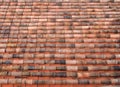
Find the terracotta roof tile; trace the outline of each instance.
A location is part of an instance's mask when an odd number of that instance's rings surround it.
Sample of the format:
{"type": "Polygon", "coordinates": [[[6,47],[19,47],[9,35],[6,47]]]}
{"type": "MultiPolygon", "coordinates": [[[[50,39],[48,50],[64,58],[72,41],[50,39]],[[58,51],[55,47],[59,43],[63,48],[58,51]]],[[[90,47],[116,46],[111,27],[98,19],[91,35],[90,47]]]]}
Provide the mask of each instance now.
{"type": "Polygon", "coordinates": [[[75,86],[84,87],[119,87],[120,79],[120,73],[119,75],[120,68],[119,64],[120,64],[120,30],[120,9],[119,4],[120,6],[120,0],[0,0],[0,87],[13,87],[13,86],[17,87],[21,85],[20,87],[25,87],[29,86],[34,87],[45,85],[52,87],[56,85],[65,86],[70,85],[70,87],[75,86]]]}

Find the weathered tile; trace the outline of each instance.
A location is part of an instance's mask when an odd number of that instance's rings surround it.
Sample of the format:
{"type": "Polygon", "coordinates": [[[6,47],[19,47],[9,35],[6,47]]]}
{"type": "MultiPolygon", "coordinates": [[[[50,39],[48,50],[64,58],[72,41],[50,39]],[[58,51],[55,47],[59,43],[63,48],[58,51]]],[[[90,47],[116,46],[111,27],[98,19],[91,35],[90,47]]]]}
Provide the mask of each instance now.
{"type": "Polygon", "coordinates": [[[66,61],[64,60],[55,60],[55,63],[58,64],[66,64],[66,61]]]}
{"type": "Polygon", "coordinates": [[[66,70],[66,67],[64,66],[63,66],[56,67],[56,70],[62,70],[62,71],[66,70]]]}
{"type": "Polygon", "coordinates": [[[78,84],[89,84],[89,80],[78,80],[78,84]]]}
{"type": "Polygon", "coordinates": [[[88,67],[86,66],[80,66],[79,65],[78,70],[83,71],[81,70],[85,71],[88,71],[88,67]]]}
{"type": "Polygon", "coordinates": [[[57,73],[53,73],[52,76],[55,77],[66,77],[67,76],[66,72],[55,72],[57,73]]]}
{"type": "Polygon", "coordinates": [[[11,60],[7,60],[2,63],[4,64],[11,64],[13,62],[11,60]]]}
{"type": "Polygon", "coordinates": [[[8,79],[0,79],[0,83],[3,84],[7,84],[8,83],[8,79]]]}
{"type": "Polygon", "coordinates": [[[22,54],[12,54],[12,58],[23,58],[25,56],[22,54]]]}
{"type": "Polygon", "coordinates": [[[40,84],[61,84],[59,86],[70,85],[70,87],[75,86],[86,86],[97,87],[108,86],[113,87],[117,85],[119,86],[120,81],[119,80],[120,75],[119,72],[120,68],[119,66],[120,62],[119,60],[120,56],[119,52],[120,44],[119,46],[120,38],[119,40],[120,35],[119,24],[120,24],[119,15],[120,14],[119,9],[119,0],[2,0],[0,3],[0,54],[0,82],[2,87],[7,86],[9,82],[9,84],[14,84],[10,87],[15,86],[15,87],[20,86],[29,86],[33,87],[44,86],[40,84]]]}
{"type": "Polygon", "coordinates": [[[31,64],[35,61],[31,60],[24,60],[23,64],[24,63],[26,64],[29,63],[31,64]]]}
{"type": "Polygon", "coordinates": [[[0,48],[6,48],[6,44],[0,44],[0,48]]]}
{"type": "Polygon", "coordinates": [[[70,71],[68,70],[73,71],[77,71],[78,70],[78,66],[67,66],[67,70],[70,71]]]}
{"type": "Polygon", "coordinates": [[[5,49],[4,48],[0,48],[0,53],[4,53],[5,51],[5,49]]]}

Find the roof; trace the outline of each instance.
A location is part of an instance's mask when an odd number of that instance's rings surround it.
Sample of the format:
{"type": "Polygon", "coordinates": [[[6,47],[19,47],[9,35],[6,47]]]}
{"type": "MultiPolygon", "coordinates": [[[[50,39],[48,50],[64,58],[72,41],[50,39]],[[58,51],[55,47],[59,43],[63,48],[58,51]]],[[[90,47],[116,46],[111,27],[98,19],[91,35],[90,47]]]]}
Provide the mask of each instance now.
{"type": "Polygon", "coordinates": [[[80,87],[120,87],[120,0],[1,0],[0,3],[0,83],[0,87],[14,87],[12,86],[19,87],[44,87],[46,84],[46,87],[51,86],[60,87],[64,86],[73,87],[73,86],[80,87]]]}

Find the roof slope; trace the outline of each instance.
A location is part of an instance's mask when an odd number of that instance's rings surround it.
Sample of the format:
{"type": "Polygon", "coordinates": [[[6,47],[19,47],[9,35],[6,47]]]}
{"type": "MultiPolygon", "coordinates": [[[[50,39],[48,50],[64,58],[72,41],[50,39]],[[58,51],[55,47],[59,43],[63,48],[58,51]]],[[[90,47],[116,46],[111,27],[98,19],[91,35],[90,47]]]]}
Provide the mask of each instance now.
{"type": "Polygon", "coordinates": [[[77,85],[82,87],[86,86],[87,87],[115,87],[115,85],[119,87],[120,81],[120,5],[119,0],[61,0],[57,1],[53,0],[45,1],[47,0],[2,0],[0,3],[0,84],[6,85],[1,87],[7,87],[7,84],[11,85],[12,84],[35,84],[39,86],[42,84],[68,84],[72,86],[77,85]]]}

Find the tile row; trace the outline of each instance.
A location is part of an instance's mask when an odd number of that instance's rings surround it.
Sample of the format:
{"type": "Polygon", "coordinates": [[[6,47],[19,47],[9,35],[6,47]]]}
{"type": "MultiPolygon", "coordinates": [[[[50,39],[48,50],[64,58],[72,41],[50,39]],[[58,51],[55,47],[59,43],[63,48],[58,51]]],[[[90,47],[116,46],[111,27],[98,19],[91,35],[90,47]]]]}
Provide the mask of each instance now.
{"type": "Polygon", "coordinates": [[[71,30],[63,30],[57,31],[57,29],[45,30],[40,29],[36,30],[30,29],[14,30],[10,29],[12,28],[8,29],[4,29],[5,28],[3,27],[0,28],[4,28],[2,29],[0,31],[0,35],[5,34],[9,34],[9,37],[11,37],[16,35],[16,37],[22,38],[20,37],[27,38],[35,37],[33,38],[37,37],[36,38],[41,34],[42,36],[42,34],[46,34],[50,35],[53,34],[53,36],[55,32],[55,35],[59,34],[57,35],[62,34],[74,34],[72,35],[77,34],[87,34],[85,35],[90,34],[88,35],[93,34],[104,34],[102,35],[107,34],[115,34],[113,35],[120,33],[120,30],[119,29],[111,30],[113,29],[99,30],[86,30],[88,31],[84,30],[79,30],[75,29],[71,30]],[[28,35],[23,35],[22,33],[26,33],[28,35]],[[30,34],[32,35],[29,35],[30,34]]]}
{"type": "Polygon", "coordinates": [[[93,61],[89,60],[67,60],[69,59],[63,60],[65,59],[61,60],[41,60],[43,59],[39,60],[38,59],[32,60],[28,60],[24,59],[26,60],[0,60],[0,64],[70,64],[75,65],[73,64],[86,65],[84,64],[91,65],[98,65],[102,64],[107,65],[116,64],[114,65],[119,64],[120,64],[120,60],[91,60],[93,61]]]}
{"type": "MultiPolygon", "coordinates": [[[[39,39],[40,38],[41,39],[41,38],[48,38],[49,40],[50,38],[66,38],[67,39],[67,38],[85,38],[86,39],[86,38],[108,38],[108,39],[113,38],[113,39],[119,39],[120,38],[120,34],[117,33],[117,34],[63,34],[62,32],[61,34],[41,34],[41,35],[40,34],[39,35],[34,35],[33,36],[32,35],[29,38],[23,36],[24,38],[23,38],[23,42],[25,40],[27,42],[27,41],[30,42],[31,41],[32,42],[32,40],[34,40],[38,38],[39,39]],[[34,39],[34,38],[36,38],[34,39]],[[29,39],[31,39],[29,40],[29,39]],[[32,39],[33,38],[33,39],[32,39]]],[[[17,40],[18,36],[16,35],[17,36],[13,35],[12,34],[9,36],[9,34],[0,34],[0,38],[12,38],[13,37],[13,38],[16,38],[17,40]],[[7,35],[5,36],[5,35],[7,35]]],[[[20,41],[20,39],[18,39],[18,43],[20,41]]],[[[23,33],[24,34],[24,33],[23,33]]],[[[26,34],[27,34],[27,33],[26,34]]]]}
{"type": "MultiPolygon", "coordinates": [[[[92,25],[96,26],[101,25],[105,26],[110,25],[112,28],[112,24],[113,25],[119,26],[120,23],[119,22],[120,20],[118,19],[119,20],[114,20],[116,16],[116,19],[118,15],[115,16],[110,19],[112,19],[111,21],[109,20],[110,21],[104,20],[105,21],[99,20],[95,20],[95,22],[93,18],[93,20],[89,19],[91,20],[85,20],[85,18],[83,19],[79,18],[79,17],[80,16],[75,17],[82,20],[81,21],[79,20],[79,22],[74,21],[74,19],[75,18],[69,19],[71,20],[67,19],[69,20],[63,18],[62,20],[64,21],[60,21],[61,19],[59,18],[51,18],[54,17],[54,16],[43,16],[43,18],[34,19],[36,18],[32,19],[35,20],[33,24],[32,20],[31,22],[30,19],[25,18],[24,20],[22,19],[18,19],[17,21],[14,17],[13,19],[15,19],[14,22],[10,21],[7,19],[2,18],[0,19],[1,23],[1,29],[11,29],[13,27],[19,27],[23,29],[23,30],[31,30],[35,28],[35,25],[40,25],[38,26],[37,26],[39,30],[41,30],[40,27],[44,26],[48,27],[46,26],[52,26],[50,27],[54,26],[58,27],[63,26],[61,27],[74,26],[81,26],[81,28],[86,26],[89,27],[89,26],[91,27],[92,25]],[[50,20],[54,20],[54,22],[52,21],[48,21],[50,20]],[[25,27],[29,27],[26,29],[25,28],[25,27]],[[21,23],[18,21],[22,21],[21,23]],[[52,17],[50,18],[48,17],[52,17]],[[71,21],[72,19],[73,21],[71,21]],[[45,18],[46,17],[48,18],[45,18]],[[46,19],[43,19],[44,18],[46,19]]],[[[86,15],[86,18],[90,18],[88,17],[86,15]]],[[[9,17],[13,17],[11,16],[6,16],[9,17]]],[[[22,16],[25,17],[27,16],[22,16]]],[[[85,16],[81,16],[84,17],[85,17],[85,16]]],[[[109,30],[108,28],[107,30],[109,30]]]]}
{"type": "Polygon", "coordinates": [[[52,79],[48,80],[38,80],[24,79],[0,79],[0,84],[104,84],[108,85],[113,84],[119,84],[120,80],[119,78],[115,79],[108,79],[100,80],[90,79],[92,80],[86,79],[71,79],[67,80],[69,79],[64,80],[66,79],[60,80],[52,80],[54,79],[50,80],[52,79]]]}
{"type": "MultiPolygon", "coordinates": [[[[73,16],[75,17],[70,19],[64,18],[67,16],[57,16],[57,17],[53,15],[49,16],[46,15],[42,16],[43,15],[39,16],[41,15],[37,16],[31,16],[32,14],[20,16],[3,16],[6,14],[0,16],[0,21],[2,29],[7,29],[14,28],[12,29],[16,30],[15,28],[19,27],[20,30],[21,28],[24,29],[25,27],[29,27],[26,29],[35,29],[35,27],[38,27],[38,29],[42,29],[44,27],[50,26],[54,28],[56,28],[53,26],[59,27],[60,27],[60,26],[64,28],[65,27],[74,25],[73,29],[74,28],[76,28],[75,26],[83,28],[85,28],[85,26],[90,27],[88,28],[95,27],[101,27],[98,25],[102,25],[103,23],[103,28],[108,28],[109,30],[109,27],[111,28],[110,29],[116,27],[117,25],[119,29],[120,25],[119,27],[119,22],[120,20],[116,18],[120,17],[118,16],[120,15],[114,15],[112,14],[108,16],[112,16],[111,18],[107,17],[104,17],[105,15],[105,13],[103,17],[102,16],[102,15],[95,14],[91,15],[79,14],[77,16],[73,16]],[[2,25],[6,25],[4,26],[2,28],[2,25]],[[94,17],[90,17],[92,16],[94,16],[94,17]],[[98,15],[96,16],[93,15],[98,15]],[[32,18],[33,20],[30,19],[32,18]],[[109,25],[110,25],[110,26],[106,26],[109,25]],[[11,22],[10,20],[11,18],[11,22]],[[40,26],[37,26],[38,25],[40,26]],[[92,26],[93,25],[95,26],[92,26]]],[[[74,14],[69,14],[72,15],[74,14]]],[[[119,12],[118,14],[120,14],[119,12]]]]}
{"type": "Polygon", "coordinates": [[[97,55],[93,53],[92,55],[92,53],[86,54],[79,54],[77,53],[73,54],[59,53],[61,54],[55,53],[44,53],[46,54],[42,53],[18,53],[20,54],[16,53],[3,53],[5,54],[0,54],[0,58],[5,58],[3,59],[8,58],[12,59],[11,58],[15,59],[16,58],[20,59],[25,58],[33,58],[31,59],[36,58],[40,59],[45,58],[50,58],[59,59],[57,58],[64,59],[68,59],[66,58],[71,59],[119,59],[120,58],[120,54],[118,53],[119,54],[115,53],[113,54],[109,53],[97,54],[97,55]]]}
{"type": "MultiPolygon", "coordinates": [[[[22,52],[25,53],[25,52],[30,53],[35,53],[33,52],[42,53],[47,53],[45,52],[54,53],[106,53],[104,52],[113,53],[120,53],[120,51],[119,47],[117,48],[96,48],[92,49],[86,48],[85,49],[79,48],[51,48],[53,49],[49,48],[30,48],[22,49],[22,52]]],[[[7,53],[15,52],[16,54],[16,48],[11,48],[13,49],[9,48],[5,49],[7,48],[0,48],[0,53],[4,53],[9,52],[7,53]]],[[[18,57],[20,56],[19,52],[20,52],[18,48],[17,53],[18,51],[18,56],[15,57],[18,57]]]]}
{"type": "Polygon", "coordinates": [[[0,71],[0,76],[13,76],[18,77],[27,76],[32,77],[30,76],[39,77],[53,77],[54,78],[59,77],[63,78],[67,77],[82,78],[87,78],[90,77],[88,78],[95,77],[119,77],[120,75],[120,73],[118,72],[36,72],[24,71],[20,72],[16,71],[18,72],[15,72],[11,71],[13,72],[2,71],[1,73],[0,71]]]}
{"type": "MultiPolygon", "coordinates": [[[[81,11],[84,9],[80,8],[76,8],[68,7],[68,6],[64,8],[59,7],[55,6],[50,7],[49,5],[48,8],[43,8],[39,7],[36,9],[33,5],[33,8],[32,6],[30,10],[32,11],[27,10],[29,11],[24,10],[25,8],[20,9],[16,6],[15,8],[13,6],[13,9],[16,9],[16,10],[12,12],[12,11],[8,11],[10,10],[12,9],[12,7],[8,9],[8,10],[7,12],[7,9],[3,11],[3,10],[0,9],[0,11],[1,15],[8,14],[8,16],[13,16],[10,14],[14,13],[14,15],[18,15],[18,16],[22,15],[20,16],[25,15],[30,15],[30,14],[38,16],[37,15],[39,16],[40,13],[38,12],[44,12],[40,15],[42,15],[47,12],[49,13],[50,12],[59,12],[61,13],[59,14],[58,18],[60,16],[61,18],[62,18],[61,14],[66,15],[67,15],[69,16],[65,17],[67,19],[71,19],[72,16],[74,18],[78,16],[74,15],[76,16],[73,15],[73,16],[67,14],[69,14],[70,13],[72,12],[70,11],[75,12],[76,12],[77,15],[80,14],[92,15],[93,14],[97,14],[99,15],[97,16],[106,14],[113,15],[111,14],[115,15],[119,15],[120,12],[119,11],[118,13],[119,9],[114,9],[116,10],[111,9],[107,9],[107,11],[103,9],[95,10],[93,8],[93,11],[89,11],[89,10],[85,12],[86,11],[81,11]],[[66,13],[61,10],[65,10],[69,13],[66,14],[66,13]],[[22,10],[23,11],[16,11],[18,10],[22,10]],[[82,12],[79,12],[80,11],[82,12]],[[27,12],[29,13],[26,13],[27,12]]],[[[49,14],[48,18],[51,14],[52,16],[55,15],[55,13],[51,13],[49,14]]],[[[120,8],[120,7],[116,7],[116,8],[120,8]]],[[[47,16],[47,15],[48,14],[44,15],[47,16]]],[[[58,16],[54,16],[56,17],[58,16]]],[[[57,14],[59,13],[56,13],[57,14]]]]}
{"type": "MultiPolygon", "coordinates": [[[[110,30],[114,29],[117,30],[115,29],[119,30],[120,29],[120,25],[117,25],[113,24],[115,25],[111,25],[107,26],[109,25],[105,26],[98,26],[100,25],[92,26],[87,26],[89,25],[85,26],[43,26],[33,25],[31,24],[30,26],[26,27],[21,27],[13,26],[9,27],[11,26],[6,27],[2,27],[2,29],[7,29],[5,28],[12,30],[22,29],[25,31],[22,31],[27,33],[27,29],[30,31],[37,29],[40,30],[44,30],[42,29],[46,30],[49,29],[47,30],[51,30],[55,29],[56,31],[56,29],[60,31],[61,30],[65,29],[66,30],[88,30],[92,29],[95,30],[99,30],[101,27],[102,31],[104,29],[112,29],[110,30]],[[26,32],[25,30],[26,28],[26,32]]],[[[62,20],[61,21],[62,23],[62,20]]],[[[1,29],[1,31],[2,31],[2,30],[1,29]]]]}
{"type": "MultiPolygon", "coordinates": [[[[57,11],[55,12],[60,12],[59,16],[64,15],[70,14],[74,14],[76,13],[72,13],[74,12],[77,12],[76,15],[75,16],[79,14],[79,13],[83,14],[83,13],[84,12],[84,14],[97,14],[100,15],[107,14],[111,15],[114,14],[112,15],[117,14],[120,12],[116,12],[120,10],[116,8],[120,8],[118,4],[115,8],[115,6],[111,6],[109,5],[108,7],[102,6],[98,6],[97,10],[96,8],[92,6],[93,7],[82,6],[84,7],[78,7],[81,5],[75,6],[61,6],[63,7],[57,6],[49,6],[51,5],[40,7],[42,6],[28,6],[24,5],[23,8],[19,8],[21,7],[19,5],[13,6],[7,6],[7,7],[3,5],[1,6],[0,7],[0,11],[1,15],[4,14],[9,14],[7,15],[12,16],[12,13],[16,13],[16,15],[19,14],[27,14],[34,13],[38,14],[36,13],[40,14],[37,12],[43,12],[41,15],[43,16],[44,13],[47,17],[47,14],[46,14],[48,11],[48,16],[53,15],[59,14],[54,12],[57,11]],[[67,14],[64,12],[61,11],[64,9],[68,11],[68,12],[67,14]],[[14,11],[10,11],[13,9],[15,9],[14,11]],[[84,9],[87,8],[89,9],[84,9]],[[27,12],[29,13],[24,13],[27,12]],[[3,9],[4,7],[4,11],[3,9]],[[8,7],[8,11],[7,9],[8,7]],[[83,12],[82,10],[83,10],[84,10],[83,12]],[[81,12],[79,12],[80,10],[81,12]],[[109,14],[110,12],[111,14],[109,14]],[[74,11],[72,12],[71,11],[72,11],[74,11]]],[[[73,16],[74,18],[74,15],[73,16]]]]}
{"type": "MultiPolygon", "coordinates": [[[[98,44],[100,43],[70,43],[72,44],[68,43],[60,43],[62,44],[58,43],[54,44],[56,43],[43,43],[39,44],[38,42],[38,44],[32,43],[27,44],[29,43],[24,43],[22,44],[26,46],[23,46],[29,49],[28,47],[35,49],[33,48],[38,49],[38,47],[44,48],[42,47],[46,48],[50,47],[59,48],[120,48],[120,44],[118,43],[114,43],[108,44],[104,43],[98,44]]],[[[13,43],[0,43],[0,49],[3,48],[15,48],[16,50],[16,52],[23,52],[21,51],[25,49],[27,53],[27,49],[23,48],[19,48],[19,44],[13,43]]]]}
{"type": "Polygon", "coordinates": [[[35,1],[31,0],[1,0],[0,2],[69,2],[67,3],[72,2],[113,2],[111,3],[116,2],[120,2],[120,0],[33,0],[35,1]]]}
{"type": "Polygon", "coordinates": [[[0,38],[0,43],[5,44],[7,45],[7,43],[12,45],[9,45],[10,47],[14,46],[12,47],[16,46],[16,41],[17,43],[17,47],[26,47],[27,43],[31,44],[29,45],[28,48],[30,45],[34,46],[32,44],[38,44],[37,46],[39,47],[40,45],[39,44],[42,43],[40,44],[44,43],[48,43],[46,42],[51,43],[53,43],[51,44],[56,43],[57,46],[57,43],[62,43],[60,44],[64,43],[68,43],[66,44],[70,43],[70,44],[74,43],[78,44],[79,43],[83,44],[84,43],[108,43],[106,44],[113,43],[119,43],[120,41],[119,37],[118,39],[112,38],[108,39],[110,38],[83,38],[85,39],[81,38],[36,38],[38,39],[29,38],[23,39],[25,38],[18,38],[20,39],[14,38],[13,37],[11,38],[7,39],[9,38],[0,38]]]}
{"type": "Polygon", "coordinates": [[[25,66],[21,65],[8,65],[4,66],[0,66],[0,70],[4,71],[4,70],[8,71],[13,70],[18,70],[19,71],[24,70],[22,71],[29,70],[46,70],[55,71],[53,70],[60,71],[119,71],[120,70],[120,66],[104,66],[106,65],[102,66],[101,65],[99,66],[91,66],[93,65],[89,66],[68,66],[70,65],[64,66],[56,66],[50,65],[52,66],[44,65],[35,65],[37,66],[31,65],[23,65],[25,66]]]}
{"type": "MultiPolygon", "coordinates": [[[[119,32],[119,30],[120,26],[119,26],[120,22],[113,22],[115,23],[109,22],[105,22],[107,21],[102,22],[102,21],[100,22],[86,21],[87,22],[83,21],[85,22],[82,21],[78,23],[79,22],[68,22],[64,20],[63,19],[63,23],[60,18],[60,22],[52,22],[46,21],[45,23],[41,21],[44,21],[44,19],[39,20],[37,23],[32,23],[28,22],[30,23],[22,22],[25,24],[20,24],[19,22],[15,24],[16,23],[6,22],[2,22],[1,25],[1,30],[2,28],[1,32],[5,32],[3,31],[7,30],[5,31],[10,30],[8,31],[12,30],[16,30],[16,31],[18,30],[13,28],[21,27],[19,28],[23,30],[24,33],[26,31],[27,32],[34,29],[35,27],[39,30],[35,30],[38,31],[42,31],[41,33],[43,32],[42,30],[43,27],[45,27],[45,29],[46,29],[49,27],[51,27],[50,30],[48,30],[49,31],[52,31],[53,30],[59,33],[61,31],[56,31],[56,29],[58,29],[62,27],[66,30],[62,30],[66,33],[68,33],[64,31],[69,31],[70,33],[72,29],[73,31],[72,30],[73,34],[75,30],[77,31],[81,31],[85,32],[86,31],[82,29],[88,29],[94,26],[94,27],[98,27],[99,25],[99,28],[102,24],[103,28],[106,27],[106,29],[110,32],[116,31],[115,30],[108,30],[110,29],[109,28],[107,28],[108,25],[111,25],[109,26],[110,28],[118,27],[116,30],[117,31],[119,32]],[[37,26],[39,25],[39,27],[36,27],[37,26]],[[79,26],[79,30],[78,28],[79,26]],[[51,29],[52,28],[54,29],[51,29]]],[[[93,29],[92,31],[94,30],[99,32],[101,31],[96,30],[98,29],[93,29]]],[[[44,31],[44,32],[45,33],[47,32],[47,30],[44,31]]]]}

